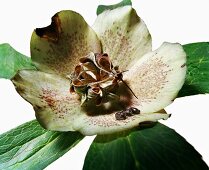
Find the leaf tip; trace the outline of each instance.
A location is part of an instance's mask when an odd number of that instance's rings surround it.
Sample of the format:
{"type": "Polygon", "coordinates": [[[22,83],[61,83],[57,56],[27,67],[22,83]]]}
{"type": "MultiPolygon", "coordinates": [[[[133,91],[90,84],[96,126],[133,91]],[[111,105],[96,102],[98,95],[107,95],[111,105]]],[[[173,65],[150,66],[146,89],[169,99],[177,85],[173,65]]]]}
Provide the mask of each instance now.
{"type": "Polygon", "coordinates": [[[112,5],[99,5],[97,8],[96,14],[98,15],[102,13],[107,10],[111,10],[121,7],[130,5],[131,7],[132,5],[132,1],[130,0],[122,0],[122,1],[116,4],[112,5]]]}

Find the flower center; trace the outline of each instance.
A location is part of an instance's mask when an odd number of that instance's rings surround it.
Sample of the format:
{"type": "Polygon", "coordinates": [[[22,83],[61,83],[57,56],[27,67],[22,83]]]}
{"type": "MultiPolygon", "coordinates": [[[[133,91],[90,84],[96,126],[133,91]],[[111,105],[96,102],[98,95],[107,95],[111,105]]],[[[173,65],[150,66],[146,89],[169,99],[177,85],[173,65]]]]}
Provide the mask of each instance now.
{"type": "Polygon", "coordinates": [[[73,72],[74,73],[71,73],[69,77],[71,81],[70,90],[71,93],[76,93],[80,96],[81,100],[81,105],[88,101],[93,101],[96,105],[100,105],[109,101],[112,99],[116,99],[120,97],[116,94],[116,93],[119,86],[119,82],[124,80],[122,78],[123,76],[121,71],[120,71],[118,66],[113,66],[112,62],[110,60],[108,55],[104,53],[105,54],[97,54],[91,53],[85,57],[81,58],[80,57],[79,63],[75,68],[73,72]]]}

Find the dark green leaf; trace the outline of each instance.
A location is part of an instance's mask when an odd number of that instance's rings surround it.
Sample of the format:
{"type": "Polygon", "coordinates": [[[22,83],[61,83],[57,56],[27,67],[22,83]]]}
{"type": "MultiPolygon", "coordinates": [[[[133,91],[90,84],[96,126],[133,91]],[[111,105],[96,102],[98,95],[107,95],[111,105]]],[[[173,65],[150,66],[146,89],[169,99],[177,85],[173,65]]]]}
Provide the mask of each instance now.
{"type": "Polygon", "coordinates": [[[8,44],[0,44],[0,78],[2,78],[11,79],[17,72],[18,71],[24,69],[36,69],[32,62],[30,58],[18,52],[8,44]]]}
{"type": "Polygon", "coordinates": [[[101,170],[113,169],[116,170],[136,170],[134,169],[143,170],[208,170],[207,166],[202,159],[200,154],[182,137],[173,130],[159,123],[157,123],[154,127],[136,131],[110,135],[101,136],[97,136],[91,146],[87,154],[84,165],[84,170],[94,170],[92,169],[101,170]]]}
{"type": "Polygon", "coordinates": [[[196,43],[184,45],[184,49],[187,55],[187,67],[188,67],[185,84],[179,93],[178,97],[200,94],[209,93],[209,43],[207,42],[204,42],[200,43],[196,43]]]}
{"type": "Polygon", "coordinates": [[[1,135],[0,136],[0,169],[23,170],[39,170],[44,168],[64,154],[79,142],[83,137],[80,133],[76,132],[54,132],[46,130],[41,127],[38,122],[34,120],[34,121],[29,122],[22,125],[1,135]]]}
{"type": "Polygon", "coordinates": [[[111,10],[115,9],[119,7],[127,6],[128,5],[132,5],[132,4],[131,0],[124,0],[120,2],[120,3],[112,5],[99,5],[97,9],[97,15],[98,15],[105,11],[106,10],[111,10]]]}

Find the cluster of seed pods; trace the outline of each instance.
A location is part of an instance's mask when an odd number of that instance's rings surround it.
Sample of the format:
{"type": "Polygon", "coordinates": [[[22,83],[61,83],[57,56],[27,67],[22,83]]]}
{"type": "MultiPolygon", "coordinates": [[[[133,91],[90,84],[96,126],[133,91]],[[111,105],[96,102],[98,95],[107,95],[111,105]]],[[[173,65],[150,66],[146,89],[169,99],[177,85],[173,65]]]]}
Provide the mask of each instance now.
{"type": "Polygon", "coordinates": [[[80,95],[81,99],[81,104],[85,103],[85,101],[89,101],[90,100],[94,101],[96,105],[99,105],[108,101],[108,96],[113,96],[117,97],[115,93],[120,81],[122,80],[122,72],[119,71],[119,67],[117,66],[113,67],[108,55],[106,54],[97,54],[91,53],[85,57],[80,58],[79,63],[75,68],[73,73],[70,76],[71,83],[70,90],[71,93],[76,93],[80,95]]]}

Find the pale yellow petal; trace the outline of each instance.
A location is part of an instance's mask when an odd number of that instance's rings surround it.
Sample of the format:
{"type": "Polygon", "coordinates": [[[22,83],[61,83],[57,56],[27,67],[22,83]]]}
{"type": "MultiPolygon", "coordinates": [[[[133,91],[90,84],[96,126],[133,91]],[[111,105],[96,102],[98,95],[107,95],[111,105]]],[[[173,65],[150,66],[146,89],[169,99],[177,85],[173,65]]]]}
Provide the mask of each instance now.
{"type": "MultiPolygon", "coordinates": [[[[85,104],[80,107],[80,101],[77,95],[69,93],[69,81],[66,79],[56,75],[45,73],[38,71],[33,71],[25,70],[19,72],[12,81],[15,85],[17,90],[23,98],[32,104],[35,110],[37,119],[43,127],[50,130],[59,131],[78,131],[85,135],[105,134],[109,134],[129,129],[136,127],[141,123],[146,122],[154,122],[160,119],[166,119],[170,116],[168,114],[160,113],[141,113],[129,116],[124,120],[117,120],[115,116],[116,112],[123,110],[123,106],[117,101],[110,106],[108,102],[102,106],[91,105],[89,108],[85,104]]],[[[123,97],[120,99],[123,100],[123,97]]]]}
{"type": "Polygon", "coordinates": [[[19,72],[12,81],[15,85],[18,92],[22,97],[32,104],[35,110],[37,118],[41,125],[46,128],[51,130],[62,131],[73,131],[72,124],[76,115],[79,111],[80,107],[80,102],[75,95],[70,94],[69,89],[70,88],[69,81],[63,78],[58,76],[37,71],[30,71],[25,70],[19,72]]]}
{"type": "Polygon", "coordinates": [[[31,55],[32,59],[35,63],[39,70],[41,70],[45,72],[54,73],[61,75],[67,75],[71,73],[76,65],[79,61],[79,58],[83,57],[92,52],[96,53],[100,53],[101,51],[100,41],[99,41],[95,32],[90,28],[81,15],[75,12],[71,11],[61,11],[52,17],[52,22],[50,26],[43,28],[39,28],[34,31],[31,38],[31,55]]]}
{"type": "Polygon", "coordinates": [[[128,119],[122,120],[116,120],[115,117],[115,113],[111,113],[113,114],[103,115],[93,116],[81,115],[74,125],[74,129],[76,129],[85,135],[93,135],[98,134],[102,135],[105,134],[109,134],[123,131],[139,126],[140,123],[147,122],[155,122],[161,119],[165,119],[169,118],[170,115],[168,114],[156,113],[150,113],[140,114],[129,117],[126,118],[128,119]]]}
{"type": "Polygon", "coordinates": [[[102,43],[103,53],[107,53],[110,57],[114,65],[118,65],[122,70],[129,69],[128,65],[132,62],[135,62],[145,54],[151,50],[151,37],[147,28],[144,22],[140,19],[136,13],[136,11],[129,6],[124,6],[126,7],[122,7],[112,10],[107,10],[100,14],[97,18],[93,26],[93,27],[102,43]]]}
{"type": "Polygon", "coordinates": [[[130,87],[138,98],[132,97],[132,105],[137,108],[143,113],[156,112],[164,108],[171,103],[176,96],[183,85],[185,80],[186,70],[186,54],[183,49],[183,48],[180,44],[164,43],[159,49],[158,49],[145,55],[136,63],[133,66],[124,76],[124,80],[128,83],[130,87]]]}

